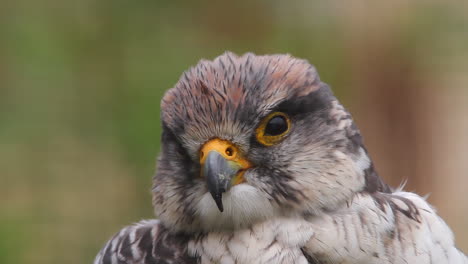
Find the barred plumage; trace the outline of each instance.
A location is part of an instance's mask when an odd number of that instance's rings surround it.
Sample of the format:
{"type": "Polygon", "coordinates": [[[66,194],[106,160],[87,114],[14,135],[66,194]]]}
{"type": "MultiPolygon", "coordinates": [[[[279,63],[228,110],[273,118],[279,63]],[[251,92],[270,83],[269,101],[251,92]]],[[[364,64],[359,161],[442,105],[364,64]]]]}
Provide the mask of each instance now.
{"type": "Polygon", "coordinates": [[[173,263],[304,263],[394,263],[468,263],[467,259],[454,245],[451,231],[424,199],[414,194],[405,192],[396,192],[392,194],[356,195],[351,204],[331,214],[294,219],[280,219],[264,222],[249,229],[232,233],[213,232],[207,235],[187,236],[171,234],[158,220],[143,221],[135,225],[124,228],[110,240],[96,258],[95,264],[142,263],[146,264],[173,263]]]}
{"type": "Polygon", "coordinates": [[[94,263],[97,264],[120,264],[124,263],[131,264],[146,264],[165,263],[169,264],[182,263],[197,263],[197,258],[188,255],[187,248],[188,237],[181,235],[173,235],[161,224],[159,220],[146,220],[124,228],[110,239],[96,257],[94,263]]]}

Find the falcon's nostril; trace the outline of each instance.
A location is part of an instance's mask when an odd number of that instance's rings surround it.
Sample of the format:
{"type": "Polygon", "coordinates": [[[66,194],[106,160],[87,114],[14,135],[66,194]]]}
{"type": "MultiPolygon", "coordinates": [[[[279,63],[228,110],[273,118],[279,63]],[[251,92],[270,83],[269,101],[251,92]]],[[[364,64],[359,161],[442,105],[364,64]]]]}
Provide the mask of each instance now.
{"type": "Polygon", "coordinates": [[[233,156],[234,152],[234,150],[230,147],[228,147],[225,152],[227,154],[225,155],[232,156],[233,156]]]}

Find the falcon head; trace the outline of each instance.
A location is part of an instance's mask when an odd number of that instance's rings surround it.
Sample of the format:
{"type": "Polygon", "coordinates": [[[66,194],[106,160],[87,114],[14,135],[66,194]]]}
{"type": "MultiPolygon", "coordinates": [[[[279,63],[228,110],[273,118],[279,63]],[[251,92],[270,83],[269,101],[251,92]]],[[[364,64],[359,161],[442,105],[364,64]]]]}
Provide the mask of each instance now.
{"type": "Polygon", "coordinates": [[[257,222],[280,217],[315,215],[343,206],[358,192],[387,191],[388,187],[380,180],[362,143],[361,136],[350,115],[336,99],[327,85],[321,82],[314,67],[306,61],[286,55],[257,56],[249,53],[239,57],[231,53],[226,53],[211,61],[203,60],[183,74],[177,84],[164,95],[161,106],[163,132],[161,155],[158,160],[158,168],[153,180],[153,204],[156,214],[164,225],[183,232],[201,232],[231,230],[248,227],[257,222]]]}

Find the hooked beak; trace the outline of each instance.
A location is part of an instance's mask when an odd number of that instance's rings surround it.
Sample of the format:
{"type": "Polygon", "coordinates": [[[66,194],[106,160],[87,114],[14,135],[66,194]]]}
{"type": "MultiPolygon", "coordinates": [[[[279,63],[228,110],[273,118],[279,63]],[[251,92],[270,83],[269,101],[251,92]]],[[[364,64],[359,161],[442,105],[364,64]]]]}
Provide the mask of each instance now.
{"type": "Polygon", "coordinates": [[[251,168],[251,163],[241,155],[238,148],[232,143],[228,141],[217,139],[209,140],[201,149],[200,156],[200,163],[202,167],[202,175],[206,180],[208,189],[212,196],[220,212],[223,212],[222,193],[227,191],[232,186],[245,182],[243,175],[246,169],[251,168]]]}

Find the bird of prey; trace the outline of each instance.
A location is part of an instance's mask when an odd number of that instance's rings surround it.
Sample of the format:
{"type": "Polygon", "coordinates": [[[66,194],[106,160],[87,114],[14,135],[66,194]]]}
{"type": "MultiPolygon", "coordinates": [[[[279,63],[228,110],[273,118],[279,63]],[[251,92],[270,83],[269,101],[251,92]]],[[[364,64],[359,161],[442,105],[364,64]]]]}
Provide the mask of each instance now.
{"type": "Polygon", "coordinates": [[[183,74],[175,86],[166,92],[161,104],[162,132],[162,148],[153,182],[152,200],[157,220],[146,220],[124,228],[111,238],[96,257],[94,264],[227,263],[251,264],[260,263],[468,263],[467,257],[456,248],[451,230],[424,198],[412,193],[390,188],[379,176],[365,147],[360,133],[351,116],[337,100],[328,86],[320,80],[315,68],[306,61],[287,55],[258,56],[250,53],[240,56],[226,52],[212,61],[202,60],[183,74]]]}

